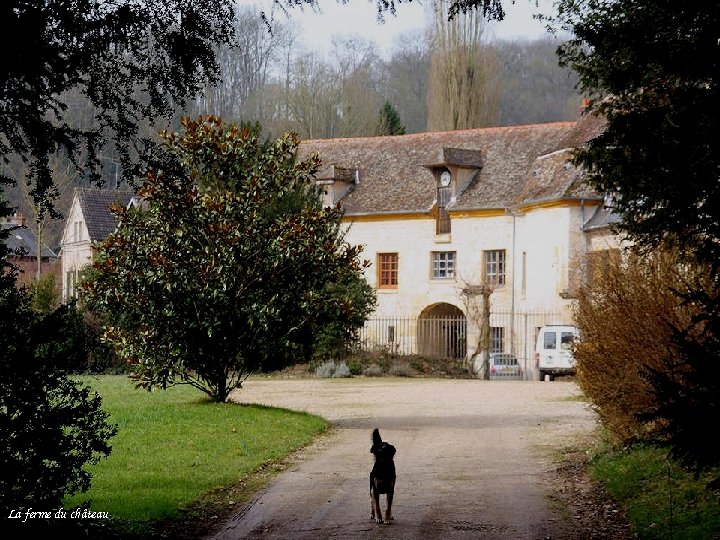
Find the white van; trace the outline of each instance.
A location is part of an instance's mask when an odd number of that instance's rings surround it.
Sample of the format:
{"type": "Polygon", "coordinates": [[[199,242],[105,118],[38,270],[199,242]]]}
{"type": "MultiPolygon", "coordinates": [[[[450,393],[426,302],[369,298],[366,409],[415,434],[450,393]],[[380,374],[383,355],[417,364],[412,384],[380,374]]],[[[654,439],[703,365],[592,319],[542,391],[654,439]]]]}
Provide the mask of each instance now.
{"type": "Polygon", "coordinates": [[[548,325],[541,327],[537,337],[535,358],[540,380],[553,380],[555,376],[574,375],[576,370],[576,363],[574,355],[574,342],[580,338],[579,328],[571,325],[548,325]]]}

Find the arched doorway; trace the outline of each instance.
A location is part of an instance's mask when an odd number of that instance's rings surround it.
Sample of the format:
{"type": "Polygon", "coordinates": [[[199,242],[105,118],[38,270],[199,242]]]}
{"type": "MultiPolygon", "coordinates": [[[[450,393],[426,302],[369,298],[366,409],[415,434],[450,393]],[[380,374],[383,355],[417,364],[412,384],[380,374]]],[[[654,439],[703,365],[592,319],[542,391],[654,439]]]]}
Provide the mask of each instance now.
{"type": "Polygon", "coordinates": [[[418,341],[418,351],[420,355],[433,357],[462,359],[466,357],[467,343],[467,322],[463,311],[451,304],[445,303],[437,303],[425,308],[418,317],[418,327],[417,331],[418,341]]]}

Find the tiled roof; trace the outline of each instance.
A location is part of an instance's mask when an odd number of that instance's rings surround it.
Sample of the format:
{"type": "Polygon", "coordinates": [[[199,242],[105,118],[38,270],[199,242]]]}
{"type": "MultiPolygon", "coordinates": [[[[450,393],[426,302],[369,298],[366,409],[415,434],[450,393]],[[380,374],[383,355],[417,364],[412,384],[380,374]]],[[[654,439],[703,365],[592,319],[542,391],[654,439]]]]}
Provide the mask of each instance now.
{"type": "Polygon", "coordinates": [[[622,221],[620,216],[609,207],[604,205],[600,205],[584,225],[583,228],[586,231],[605,229],[609,229],[618,224],[622,221]]]}
{"type": "Polygon", "coordinates": [[[594,196],[580,181],[581,177],[576,168],[564,166],[570,154],[567,148],[581,144],[598,131],[598,123],[589,118],[576,122],[566,122],[379,137],[309,140],[301,142],[299,153],[301,158],[317,152],[321,159],[323,168],[334,166],[359,170],[359,182],[340,202],[347,215],[416,212],[427,212],[434,204],[437,192],[434,177],[428,166],[444,163],[481,168],[449,209],[454,210],[509,208],[542,199],[594,196]]]}
{"type": "MultiPolygon", "coordinates": [[[[0,228],[5,229],[12,227],[17,227],[10,232],[6,242],[7,247],[12,251],[21,250],[28,256],[36,256],[37,250],[37,238],[32,231],[24,227],[19,227],[13,224],[2,223],[0,228]]],[[[48,258],[52,259],[57,257],[57,254],[47,246],[43,245],[41,256],[43,258],[48,258]]]]}
{"type": "Polygon", "coordinates": [[[129,191],[87,189],[77,189],[76,193],[84,218],[87,227],[91,242],[100,241],[114,231],[117,224],[117,220],[110,210],[113,202],[125,208],[135,194],[129,191]]]}

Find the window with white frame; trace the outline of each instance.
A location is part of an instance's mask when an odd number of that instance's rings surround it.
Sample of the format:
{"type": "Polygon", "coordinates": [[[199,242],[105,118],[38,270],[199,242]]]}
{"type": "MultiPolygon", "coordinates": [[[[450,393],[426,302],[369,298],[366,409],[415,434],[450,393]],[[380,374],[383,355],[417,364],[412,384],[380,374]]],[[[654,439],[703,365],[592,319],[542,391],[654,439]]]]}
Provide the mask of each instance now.
{"type": "Polygon", "coordinates": [[[82,221],[75,221],[73,224],[73,241],[76,242],[80,242],[82,239],[82,221]]]}
{"type": "Polygon", "coordinates": [[[441,252],[432,252],[433,279],[452,279],[455,277],[456,259],[456,252],[452,251],[445,251],[441,252]]]}
{"type": "Polygon", "coordinates": [[[491,327],[490,352],[496,353],[504,352],[504,327],[491,327]]]}
{"type": "Polygon", "coordinates": [[[494,286],[504,286],[506,279],[506,254],[505,250],[489,250],[483,252],[484,277],[487,284],[494,286]]]}
{"type": "Polygon", "coordinates": [[[66,272],[66,295],[64,299],[69,300],[76,297],[77,275],[77,270],[70,270],[66,272]]]}

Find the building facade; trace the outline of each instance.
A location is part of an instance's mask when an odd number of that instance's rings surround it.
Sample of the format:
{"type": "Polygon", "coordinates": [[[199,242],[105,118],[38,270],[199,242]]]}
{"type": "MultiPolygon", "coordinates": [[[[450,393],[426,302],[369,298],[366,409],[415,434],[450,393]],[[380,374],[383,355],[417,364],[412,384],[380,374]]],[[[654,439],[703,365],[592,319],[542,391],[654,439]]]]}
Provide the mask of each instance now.
{"type": "Polygon", "coordinates": [[[587,261],[591,252],[605,249],[612,240],[603,197],[585,185],[583,172],[570,163],[572,151],[600,129],[601,123],[589,116],[581,121],[383,137],[304,141],[301,145],[300,158],[317,152],[323,164],[317,176],[326,205],[341,205],[347,227],[347,242],[364,246],[364,256],[370,263],[365,279],[377,289],[378,307],[363,338],[396,351],[470,358],[479,351],[484,302],[490,302],[490,351],[514,353],[531,370],[536,331],[543,324],[572,324],[573,302],[579,287],[587,278],[587,261]]]}
{"type": "Polygon", "coordinates": [[[111,208],[115,204],[125,207],[129,204],[133,196],[133,192],[125,191],[90,189],[83,189],[77,188],[75,192],[67,217],[61,241],[62,295],[64,301],[76,296],[76,290],[81,270],[93,261],[94,253],[94,244],[101,241],[115,230],[117,223],[111,208]]]}

